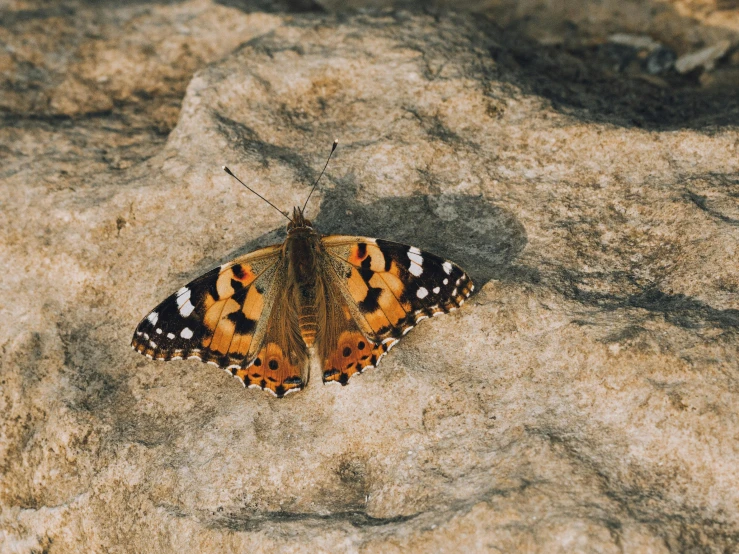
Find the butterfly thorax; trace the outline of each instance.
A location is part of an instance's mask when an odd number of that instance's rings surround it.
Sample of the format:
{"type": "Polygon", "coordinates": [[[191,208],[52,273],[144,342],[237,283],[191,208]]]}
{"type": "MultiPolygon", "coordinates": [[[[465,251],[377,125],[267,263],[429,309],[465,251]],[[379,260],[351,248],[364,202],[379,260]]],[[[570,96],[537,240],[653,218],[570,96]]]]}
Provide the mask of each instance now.
{"type": "Polygon", "coordinates": [[[309,221],[304,219],[301,212],[296,208],[293,215],[293,219],[288,228],[288,237],[284,244],[283,254],[288,262],[288,280],[293,298],[292,304],[297,310],[300,332],[304,342],[309,347],[313,346],[318,329],[318,254],[321,247],[320,236],[312,227],[309,221]]]}

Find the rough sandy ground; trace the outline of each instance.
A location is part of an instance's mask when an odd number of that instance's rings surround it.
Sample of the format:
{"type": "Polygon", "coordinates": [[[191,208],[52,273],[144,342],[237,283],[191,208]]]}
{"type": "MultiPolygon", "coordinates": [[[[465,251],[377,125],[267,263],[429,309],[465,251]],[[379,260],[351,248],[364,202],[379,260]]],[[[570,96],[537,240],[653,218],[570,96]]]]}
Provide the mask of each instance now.
{"type": "MultiPolygon", "coordinates": [[[[739,548],[739,339],[739,108],[731,91],[739,64],[731,48],[712,71],[650,75],[632,65],[614,72],[605,35],[620,29],[594,23],[585,41],[538,41],[535,24],[499,26],[481,16],[401,11],[353,15],[250,10],[198,1],[170,5],[10,7],[2,19],[0,166],[0,252],[4,269],[0,289],[0,552],[318,552],[730,552],[739,548]],[[284,237],[282,218],[219,171],[223,163],[286,209],[304,198],[335,136],[342,141],[311,211],[323,233],[361,234],[408,242],[454,260],[470,272],[480,291],[459,312],[421,324],[375,369],[340,387],[316,387],[281,400],[244,388],[220,370],[194,361],[156,364],[129,350],[136,322],[169,293],[214,265],[284,237]]],[[[705,14],[661,41],[681,55],[736,33],[729,16],[722,28],[705,14]]],[[[663,4],[677,13],[691,6],[663,4]]]]}

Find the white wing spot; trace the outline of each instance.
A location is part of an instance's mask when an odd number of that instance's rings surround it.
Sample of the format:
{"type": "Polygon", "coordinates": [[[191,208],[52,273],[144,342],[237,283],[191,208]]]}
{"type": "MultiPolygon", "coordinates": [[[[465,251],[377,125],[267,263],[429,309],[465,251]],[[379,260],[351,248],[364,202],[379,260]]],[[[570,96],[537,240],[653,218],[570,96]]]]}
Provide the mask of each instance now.
{"type": "Polygon", "coordinates": [[[451,263],[447,261],[445,261],[442,265],[443,269],[448,276],[451,272],[453,267],[451,263]]]}
{"type": "Polygon", "coordinates": [[[154,311],[150,313],[147,317],[148,321],[153,325],[157,325],[156,324],[158,320],[158,313],[154,311]]]}
{"type": "Polygon", "coordinates": [[[425,298],[428,294],[428,290],[426,288],[422,287],[420,287],[417,292],[417,297],[421,299],[425,298]]]}
{"type": "Polygon", "coordinates": [[[421,252],[417,247],[411,246],[409,248],[409,253],[418,254],[422,253],[421,252]]]}
{"type": "Polygon", "coordinates": [[[410,326],[403,330],[403,335],[405,335],[409,332],[414,328],[414,326],[410,326]]]}
{"type": "Polygon", "coordinates": [[[167,336],[167,338],[171,340],[175,338],[175,335],[172,333],[168,333],[167,336]]]}
{"type": "Polygon", "coordinates": [[[193,331],[187,327],[186,327],[181,331],[180,336],[185,339],[191,339],[193,335],[193,331]]]}
{"type": "Polygon", "coordinates": [[[150,339],[149,344],[151,347],[152,348],[156,349],[157,348],[157,344],[153,341],[151,341],[150,339]]]}
{"type": "Polygon", "coordinates": [[[157,334],[162,334],[162,330],[161,328],[157,328],[156,331],[157,334]]]}
{"type": "Polygon", "coordinates": [[[438,294],[440,291],[440,286],[439,288],[438,286],[433,289],[433,293],[438,294]]]}
{"type": "Polygon", "coordinates": [[[454,288],[451,295],[454,296],[458,295],[457,294],[457,288],[454,288]]]}
{"type": "Polygon", "coordinates": [[[193,312],[195,308],[193,304],[188,300],[180,307],[179,311],[181,316],[186,318],[187,317],[193,312]]]}
{"type": "Polygon", "coordinates": [[[408,256],[411,261],[417,263],[417,264],[422,266],[423,264],[423,257],[419,254],[414,253],[412,252],[408,252],[408,256]]]}
{"type": "Polygon", "coordinates": [[[179,309],[184,304],[189,301],[191,295],[191,291],[187,287],[183,287],[178,291],[176,301],[179,309]]]}
{"type": "Polygon", "coordinates": [[[412,261],[409,269],[410,273],[415,276],[418,277],[423,273],[423,270],[421,266],[412,261]]]}
{"type": "Polygon", "coordinates": [[[443,284],[446,285],[447,285],[449,281],[448,278],[446,278],[443,280],[443,284]]]}

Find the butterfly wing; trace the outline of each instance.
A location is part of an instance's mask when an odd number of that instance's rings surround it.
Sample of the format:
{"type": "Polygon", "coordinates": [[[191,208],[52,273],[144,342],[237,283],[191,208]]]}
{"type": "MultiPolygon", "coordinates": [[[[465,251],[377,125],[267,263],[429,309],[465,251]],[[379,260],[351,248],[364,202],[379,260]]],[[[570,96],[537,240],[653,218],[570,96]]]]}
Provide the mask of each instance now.
{"type": "Polygon", "coordinates": [[[342,322],[337,330],[328,329],[323,338],[319,352],[324,370],[323,381],[337,381],[345,385],[352,375],[377,365],[382,356],[419,322],[425,318],[449,312],[461,306],[474,289],[474,285],[462,269],[452,262],[410,246],[380,239],[343,236],[326,236],[321,240],[327,254],[325,264],[331,267],[325,273],[336,277],[327,280],[329,295],[337,296],[343,300],[341,317],[336,316],[336,320],[342,322]]]}
{"type": "Polygon", "coordinates": [[[280,334],[271,328],[270,321],[286,272],[286,264],[281,255],[281,245],[274,245],[243,256],[210,271],[191,282],[163,301],[138,324],[133,337],[132,347],[143,355],[158,360],[199,359],[227,370],[242,380],[245,385],[269,390],[279,396],[300,386],[296,377],[302,382],[301,373],[291,364],[281,363],[278,371],[269,369],[277,358],[286,360],[295,358],[280,334]]]}
{"type": "Polygon", "coordinates": [[[268,317],[264,318],[257,327],[257,333],[263,332],[263,338],[254,344],[259,344],[258,348],[250,349],[250,354],[241,367],[233,373],[242,380],[246,386],[269,391],[278,397],[301,390],[307,382],[309,367],[308,352],[300,334],[297,310],[292,298],[290,287],[286,279],[286,262],[278,273],[268,299],[271,309],[268,317]]]}

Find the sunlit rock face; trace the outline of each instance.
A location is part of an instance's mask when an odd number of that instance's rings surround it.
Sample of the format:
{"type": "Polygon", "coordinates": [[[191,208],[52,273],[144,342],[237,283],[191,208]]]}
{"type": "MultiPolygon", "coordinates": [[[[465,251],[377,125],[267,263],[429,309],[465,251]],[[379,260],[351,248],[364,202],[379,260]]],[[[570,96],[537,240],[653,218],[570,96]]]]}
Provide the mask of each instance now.
{"type": "MultiPolygon", "coordinates": [[[[0,287],[0,550],[11,552],[234,552],[731,552],[739,538],[737,449],[739,331],[739,112],[720,88],[692,85],[675,72],[643,79],[640,72],[614,72],[596,48],[567,52],[475,15],[405,11],[352,14],[271,12],[196,1],[171,5],[91,6],[9,11],[3,18],[0,148],[0,251],[4,269],[0,287]],[[219,369],[194,361],[152,362],[131,351],[129,344],[136,323],[162,299],[196,276],[240,254],[284,239],[284,218],[221,171],[223,164],[285,211],[305,199],[336,137],[340,144],[306,213],[320,232],[371,236],[411,244],[459,263],[476,283],[476,293],[459,311],[421,323],[375,368],[340,386],[315,386],[281,400],[249,389],[219,369]]],[[[716,70],[730,70],[732,51],[716,70]]]]}

